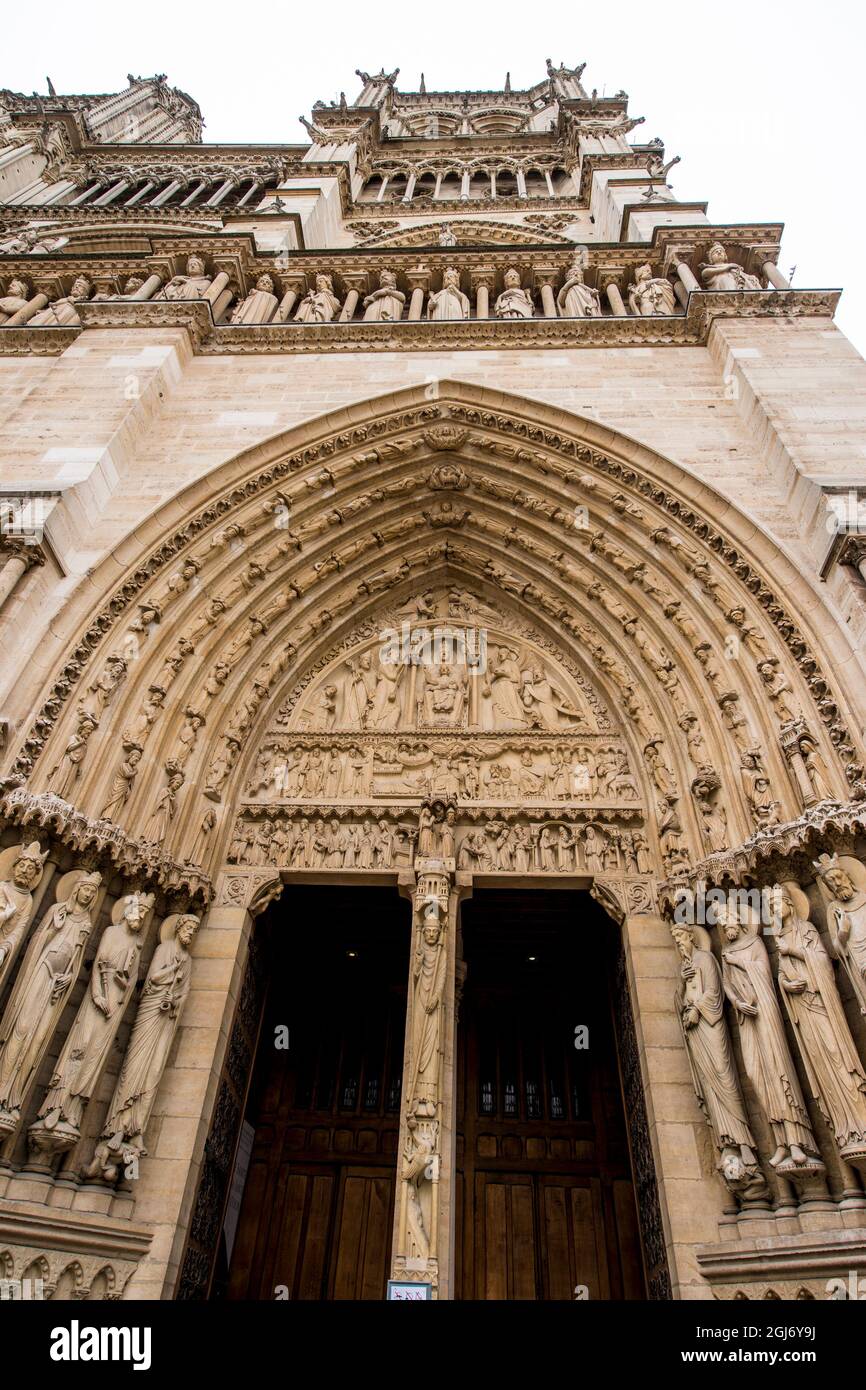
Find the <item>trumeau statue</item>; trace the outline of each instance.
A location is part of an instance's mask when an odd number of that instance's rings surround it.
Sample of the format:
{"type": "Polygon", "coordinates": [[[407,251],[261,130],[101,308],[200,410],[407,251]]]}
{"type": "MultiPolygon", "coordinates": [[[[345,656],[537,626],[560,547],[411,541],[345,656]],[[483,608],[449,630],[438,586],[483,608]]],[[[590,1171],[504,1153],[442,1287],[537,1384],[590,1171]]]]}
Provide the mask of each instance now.
{"type": "Polygon", "coordinates": [[[444,272],[442,289],[429,295],[427,313],[429,319],[435,320],[468,319],[470,315],[470,303],[468,297],[459,289],[459,270],[449,266],[444,272]]]}
{"type": "Polygon", "coordinates": [[[531,299],[528,292],[521,288],[520,272],[512,268],[505,271],[504,282],[505,288],[495,301],[494,312],[497,318],[506,319],[528,319],[533,317],[534,311],[531,299]]]}
{"type": "Polygon", "coordinates": [[[192,255],[187,258],[186,273],[174,276],[154,297],[158,300],[191,300],[204,298],[212,282],[211,278],[206,274],[203,260],[198,255],[192,255]]]}
{"type": "Polygon", "coordinates": [[[296,321],[307,323],[330,323],[340,311],[340,302],[333,290],[333,282],[331,276],[326,274],[317,274],[315,278],[315,288],[309,291],[302,300],[295,315],[296,321]]]}
{"type": "Polygon", "coordinates": [[[101,881],[101,874],[75,870],[61,878],[58,884],[58,901],[47,912],[30,943],[0,1024],[0,1134],[9,1135],[18,1127],[22,1111],[67,1000],[79,974],[87,942],[93,927],[92,913],[101,881]]]}
{"type": "Polygon", "coordinates": [[[122,1019],[125,1008],[136,984],[144,923],[154,901],[153,894],[134,893],[117,900],[112,910],[111,923],[103,932],[92,967],[89,985],[56,1064],[36,1121],[29,1131],[31,1145],[42,1151],[55,1152],[72,1147],[80,1137],[80,1127],[86,1106],[98,1083],[122,1019]]]}
{"type": "Polygon", "coordinates": [[[706,289],[715,291],[754,290],[761,290],[762,286],[759,278],[744,271],[740,265],[727,261],[725,249],[720,243],[715,243],[708,252],[708,261],[701,266],[701,275],[706,289]]]}
{"type": "Polygon", "coordinates": [[[406,296],[396,288],[397,282],[395,273],[384,269],[380,274],[380,287],[365,298],[363,302],[365,321],[383,321],[392,322],[401,320],[406,296]]]}
{"type": "Polygon", "coordinates": [[[160,940],[150,964],[124,1059],[93,1161],[87,1170],[90,1177],[102,1176],[107,1182],[114,1182],[123,1166],[147,1153],[143,1138],[190,986],[191,959],[190,948],[200,921],[195,915],[182,914],[167,917],[160,927],[160,940]]]}
{"type": "Polygon", "coordinates": [[[697,1097],[711,1131],[719,1157],[717,1166],[725,1182],[744,1199],[766,1195],[766,1184],[757,1162],[755,1141],[749,1125],[724,1012],[725,999],[720,971],[705,928],[674,924],[671,930],[682,959],[681,978],[675,998],[697,1097]]]}
{"type": "Polygon", "coordinates": [[[785,1177],[808,1176],[824,1170],[785,1035],[767,949],[762,939],[759,915],[750,908],[724,902],[716,911],[723,941],[722,970],[725,994],[735,1011],[745,1070],[769,1123],[777,1147],[769,1162],[785,1177]]]}
{"type": "Polygon", "coordinates": [[[851,982],[862,1014],[866,1014],[866,890],[866,870],[859,861],[849,857],[830,856],[823,854],[814,866],[828,897],[827,918],[832,948],[851,982]]]}
{"type": "Polygon", "coordinates": [[[56,300],[40,311],[30,321],[30,326],[76,326],[81,323],[77,312],[76,304],[89,300],[93,287],[88,278],[82,275],[77,277],[73,283],[69,295],[56,300]]]}
{"type": "Polygon", "coordinates": [[[575,257],[564,284],[557,295],[557,307],[562,317],[601,317],[600,297],[597,290],[591,288],[584,283],[584,257],[579,252],[575,257]]]}
{"type": "Polygon", "coordinates": [[[661,316],[674,314],[676,307],[676,299],[672,284],[665,278],[653,277],[651,266],[647,263],[635,270],[635,281],[628,289],[628,298],[632,313],[638,316],[661,316]]]}
{"type": "Polygon", "coordinates": [[[274,291],[274,283],[270,274],[264,273],[257,278],[255,286],[233,310],[230,319],[231,324],[262,324],[270,321],[277,307],[278,301],[274,291]]]}
{"type": "Polygon", "coordinates": [[[0,985],[11,970],[26,933],[33,910],[33,892],[42,878],[44,864],[48,851],[42,852],[37,841],[17,847],[11,847],[0,853],[0,985]]]}
{"type": "Polygon", "coordinates": [[[866,1169],[866,1076],[855,1047],[836,986],[832,964],[815,925],[809,920],[809,900],[794,881],[775,886],[772,899],[779,955],[778,977],[781,993],[805,1067],[811,1091],[835,1137],[841,1158],[866,1169]]]}

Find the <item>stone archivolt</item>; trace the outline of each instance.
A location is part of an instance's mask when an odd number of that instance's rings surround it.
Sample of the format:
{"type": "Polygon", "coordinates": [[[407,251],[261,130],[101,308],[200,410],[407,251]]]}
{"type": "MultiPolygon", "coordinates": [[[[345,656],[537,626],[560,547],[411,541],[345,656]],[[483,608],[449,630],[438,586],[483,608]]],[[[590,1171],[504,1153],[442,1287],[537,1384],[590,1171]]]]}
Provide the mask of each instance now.
{"type": "MultiPolygon", "coordinates": [[[[84,618],[32,725],[13,754],[0,808],[8,824],[49,829],[62,847],[119,872],[112,899],[156,888],[161,944],[149,965],[153,1009],[168,1001],[164,1037],[150,1050],[147,1009],[134,1032],[95,1158],[66,1095],[74,1069],[62,1053],[54,1091],[28,1121],[35,1158],[46,1168],[71,1143],[70,1163],[111,1184],[146,1155],[146,1125],[187,989],[196,905],[206,903],[213,874],[220,906],[261,911],[292,875],[383,874],[416,884],[418,989],[436,992],[439,968],[454,969],[455,875],[570,876],[590,889],[616,921],[653,912],[656,884],[668,894],[702,867],[733,863],[756,846],[821,822],[825,839],[860,811],[842,803],[861,791],[862,767],[844,722],[845,698],[824,679],[822,638],[795,625],[768,579],[773,556],[753,557],[729,512],[729,535],[712,522],[709,492],[629,441],[602,449],[592,426],[502,398],[493,409],[468,388],[445,385],[434,403],[407,395],[290,453],[284,443],[260,447],[207,482],[180,530],[154,540],[99,612],[84,618]]],[[[694,1021],[719,983],[700,956],[701,991],[686,974],[679,1010],[701,1100],[717,1147],[719,1172],[739,1204],[765,1203],[771,1154],[780,1178],[819,1183],[825,1166],[803,1117],[769,1117],[783,1133],[774,1155],[760,1124],[742,1109],[720,995],[700,1026],[694,1021]],[[722,1066],[720,1090],[708,1082],[712,1058],[722,1066]]],[[[422,1035],[409,1048],[396,1266],[437,1278],[431,1219],[442,1142],[438,1075],[422,1035]]],[[[817,1097],[837,1123],[840,1156],[860,1162],[859,1140],[839,1128],[858,1098],[836,1096],[810,1052],[817,1097]]],[[[86,1014],[98,1072],[111,1028],[86,1014]]],[[[859,899],[831,879],[840,922],[859,912],[859,899]]],[[[813,1025],[808,1047],[832,1041],[825,1025],[813,1025]]],[[[800,903],[795,933],[811,943],[800,903]]],[[[766,984],[768,966],[758,959],[749,968],[766,984]]],[[[784,881],[808,881],[789,864],[784,881]]],[[[685,971],[695,946],[682,940],[685,971]]]]}
{"type": "Polygon", "coordinates": [[[203,779],[219,806],[232,776],[248,782],[257,745],[250,735],[270,708],[303,697],[308,724],[328,682],[321,649],[338,635],[343,667],[358,639],[361,613],[373,640],[439,578],[508,606],[507,634],[524,625],[555,653],[553,674],[565,659],[606,705],[621,708],[642,802],[678,803],[679,836],[694,859],[720,843],[719,801],[728,807],[727,836],[736,844],[777,816],[790,819],[817,795],[807,769],[798,772],[788,739],[792,712],[821,755],[820,790],[846,796],[839,755],[855,789],[862,776],[856,754],[807,643],[742,550],[646,476],[595,449],[457,402],[378,420],[360,450],[347,436],[285,460],[222,497],[144,563],[89,632],[27,738],[15,768],[24,775],[52,727],[56,726],[34,782],[44,787],[47,767],[92,818],[102,813],[135,745],[147,750],[117,815],[122,824],[147,824],[164,851],[186,854],[206,806],[190,793],[203,779]],[[73,782],[61,770],[70,740],[81,726],[83,704],[58,721],[73,672],[93,640],[133,601],[139,614],[112,638],[90,684],[114,654],[117,682],[103,682],[98,728],[91,728],[73,782]],[[793,693],[786,704],[767,702],[760,664],[779,661],[793,693]],[[178,813],[157,817],[161,795],[174,779],[178,813]],[[115,657],[132,639],[138,659],[123,673],[115,657]],[[438,437],[428,430],[439,419],[463,433],[438,437]],[[800,656],[805,682],[791,656],[800,656]]]}

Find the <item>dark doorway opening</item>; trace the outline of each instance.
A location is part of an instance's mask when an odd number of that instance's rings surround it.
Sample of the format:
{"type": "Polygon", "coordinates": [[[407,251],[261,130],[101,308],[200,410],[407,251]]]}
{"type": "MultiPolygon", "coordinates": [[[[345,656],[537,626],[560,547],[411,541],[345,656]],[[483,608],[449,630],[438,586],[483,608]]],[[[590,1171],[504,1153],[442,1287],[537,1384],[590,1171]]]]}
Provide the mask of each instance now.
{"type": "Polygon", "coordinates": [[[462,907],[463,948],[467,971],[458,1027],[458,1113],[456,1205],[456,1297],[466,1299],[572,1300],[583,1285],[590,1300],[633,1300],[647,1297],[618,1065],[611,992],[617,944],[615,926],[588,894],[557,890],[478,890],[462,907]]]}
{"type": "Polygon", "coordinates": [[[410,905],[391,888],[290,887],[269,911],[270,940],[268,997],[246,1113],[249,1163],[223,1294],[228,1299],[274,1300],[381,1299],[385,1296],[391,1246],[411,920],[410,905]]]}

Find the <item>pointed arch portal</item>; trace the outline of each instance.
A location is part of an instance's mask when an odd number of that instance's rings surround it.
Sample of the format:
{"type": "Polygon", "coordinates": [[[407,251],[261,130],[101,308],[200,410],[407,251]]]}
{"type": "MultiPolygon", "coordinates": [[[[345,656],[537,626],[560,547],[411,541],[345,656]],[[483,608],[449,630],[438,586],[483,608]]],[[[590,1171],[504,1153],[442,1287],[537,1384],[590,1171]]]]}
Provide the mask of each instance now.
{"type": "MultiPolygon", "coordinates": [[[[179,1217],[162,1267],[184,1297],[201,1296],[214,1282],[214,1257],[231,1184],[264,1008],[269,936],[330,929],[291,918],[293,894],[365,888],[409,899],[400,1110],[375,1135],[390,1134],[390,1276],[454,1296],[458,1195],[458,1135],[474,1085],[473,1161],[510,1139],[521,1142],[524,1181],[489,1199],[508,1211],[497,1231],[517,1230],[530,1204],[532,1139],[556,1154],[557,1135],[497,1132],[480,1057],[461,1052],[457,1001],[476,945],[463,942],[464,903],[526,901],[524,894],[582,894],[584,930],[595,939],[604,913],[622,930],[622,958],[609,963],[620,1080],[631,1130],[621,1171],[637,1188],[644,1274],[651,1297],[669,1296],[670,1221],[652,1173],[656,1136],[643,1097],[648,1041],[638,1025],[646,983],[634,967],[636,948],[666,940],[658,896],[676,877],[830,798],[847,800],[864,775],[852,737],[841,639],[795,565],[753,523],[687,470],[590,421],[501,393],[446,381],[359,404],[251,449],[185,490],[150,518],[72,597],[55,628],[56,664],[14,753],[3,805],[20,824],[43,826],[173,901],[206,913],[202,930],[228,965],[204,1100],[211,1136],[191,1151],[183,1189],[194,1211],[189,1231],[179,1217]]],[[[621,1239],[613,1216],[594,1228],[602,1245],[621,1239]]],[[[591,1200],[545,1189],[549,1223],[557,1203],[591,1200]]],[[[519,948],[532,955],[529,908],[519,948]]]]}

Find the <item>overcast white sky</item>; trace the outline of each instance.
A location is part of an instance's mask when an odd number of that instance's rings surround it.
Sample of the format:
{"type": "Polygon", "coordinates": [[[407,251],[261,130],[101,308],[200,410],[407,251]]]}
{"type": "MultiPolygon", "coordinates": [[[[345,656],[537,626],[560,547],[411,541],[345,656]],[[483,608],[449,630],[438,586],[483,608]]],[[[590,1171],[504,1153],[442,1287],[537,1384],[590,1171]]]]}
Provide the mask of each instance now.
{"type": "Polygon", "coordinates": [[[15,90],[44,92],[50,75],[58,92],[111,92],[124,87],[127,72],[145,76],[161,71],[198,101],[206,119],[206,142],[299,142],[307,138],[296,118],[318,99],[355,98],[361,86],[353,71],[401,68],[397,86],[416,90],[423,69],[428,90],[500,87],[508,69],[515,88],[542,80],[546,56],[573,66],[585,60],[584,86],[610,94],[623,87],[630,95],[630,115],[647,117],[634,138],[663,137],[669,155],[683,156],[672,175],[674,191],[683,200],[706,200],[714,222],[785,222],[781,269],[795,266],[798,287],[841,287],[844,291],[837,322],[866,354],[866,256],[864,252],[862,146],[866,9],[861,0],[786,3],[694,0],[692,4],[622,0],[593,8],[544,0],[504,0],[494,6],[465,0],[439,0],[434,6],[379,0],[333,0],[319,8],[262,0],[248,8],[198,0],[93,0],[78,6],[63,0],[43,0],[37,5],[17,4],[5,17],[1,85],[15,90]]]}

